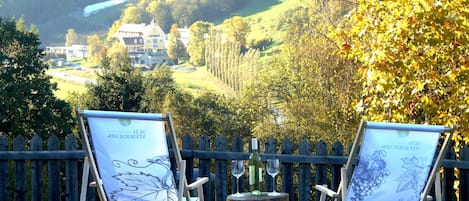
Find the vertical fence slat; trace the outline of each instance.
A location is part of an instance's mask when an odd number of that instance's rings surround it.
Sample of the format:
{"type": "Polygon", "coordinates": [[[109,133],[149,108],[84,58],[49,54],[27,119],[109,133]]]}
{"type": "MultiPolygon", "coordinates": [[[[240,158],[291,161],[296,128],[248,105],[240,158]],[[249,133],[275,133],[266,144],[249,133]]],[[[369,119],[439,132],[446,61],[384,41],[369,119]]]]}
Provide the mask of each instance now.
{"type": "MultiPolygon", "coordinates": [[[[459,189],[460,197],[459,195],[460,200],[458,201],[469,201],[469,191],[467,190],[469,187],[469,170],[467,169],[461,169],[460,172],[460,180],[459,189]]],[[[465,146],[460,152],[460,160],[463,161],[469,161],[469,147],[467,146],[465,146]]]]}
{"type": "MultiPolygon", "coordinates": [[[[339,164],[340,165],[335,164],[337,165],[332,165],[332,168],[331,173],[332,171],[331,178],[331,187],[333,190],[337,190],[340,182],[341,177],[340,176],[340,169],[344,166],[339,164]]],[[[344,156],[344,149],[343,145],[339,142],[338,141],[334,143],[332,147],[332,156],[344,156]]]]}
{"type": "MultiPolygon", "coordinates": [[[[31,168],[31,200],[34,201],[42,201],[43,199],[44,184],[43,177],[43,164],[42,160],[31,160],[30,164],[31,168]]],[[[31,140],[30,147],[31,151],[41,151],[42,149],[42,140],[38,135],[34,135],[32,139],[31,140]]]]}
{"type": "MultiPolygon", "coordinates": [[[[7,160],[0,160],[0,179],[1,177],[0,181],[0,200],[5,201],[9,201],[10,196],[9,195],[10,182],[9,167],[9,161],[7,160]]],[[[3,151],[8,151],[8,141],[6,137],[4,136],[0,136],[0,152],[3,151]]]]}
{"type": "MultiPolygon", "coordinates": [[[[265,143],[265,153],[270,154],[276,154],[277,152],[277,140],[276,140],[272,138],[268,138],[265,143]]],[[[266,180],[265,178],[266,187],[266,191],[273,191],[273,187],[274,189],[275,187],[273,184],[273,178],[266,174],[266,180]]]]}
{"type": "MultiPolygon", "coordinates": [[[[60,190],[56,189],[60,189],[61,185],[60,178],[60,161],[58,160],[49,160],[48,163],[48,197],[49,201],[60,201],[60,190]]],[[[49,151],[55,150],[59,150],[60,148],[60,143],[58,138],[54,135],[53,135],[48,139],[47,146],[47,147],[49,151]]]]}
{"type": "MultiPolygon", "coordinates": [[[[244,152],[244,144],[242,139],[239,135],[232,139],[232,152],[244,152]]],[[[247,174],[243,174],[239,179],[239,190],[240,192],[244,192],[244,183],[247,174]]],[[[236,193],[236,177],[232,176],[231,176],[231,191],[233,194],[236,193]]]]}
{"type": "MultiPolygon", "coordinates": [[[[443,201],[451,201],[456,200],[456,198],[454,190],[454,180],[455,182],[454,168],[444,168],[443,181],[442,189],[443,201]]],[[[456,156],[452,147],[450,147],[447,154],[446,159],[455,160],[456,156]]]]}
{"type": "MultiPolygon", "coordinates": [[[[216,174],[217,176],[215,188],[216,192],[216,200],[225,200],[228,194],[228,173],[227,168],[228,170],[227,160],[217,160],[215,161],[216,167],[216,174]]],[[[227,140],[225,137],[221,136],[216,138],[215,146],[215,150],[218,151],[227,151],[227,140]]]]}
{"type": "MultiPolygon", "coordinates": [[[[289,193],[289,200],[291,201],[295,200],[294,190],[294,186],[293,175],[294,177],[293,168],[293,163],[282,163],[282,178],[283,182],[282,189],[283,192],[289,193]]],[[[285,154],[293,154],[294,148],[293,142],[289,139],[285,139],[282,144],[281,148],[282,152],[280,153],[285,154]]]]}
{"type": "MultiPolygon", "coordinates": [[[[194,180],[194,159],[192,158],[187,158],[183,159],[186,160],[186,178],[189,182],[193,182],[194,180]]],[[[182,138],[182,150],[193,150],[194,148],[194,141],[191,135],[189,134],[184,134],[182,138]]],[[[199,176],[198,174],[197,176],[199,176]]]]}
{"type": "MultiPolygon", "coordinates": [[[[25,201],[26,199],[26,165],[25,160],[15,160],[14,163],[14,200],[17,201],[25,201]]],[[[13,150],[16,151],[25,151],[25,140],[23,136],[20,135],[16,137],[15,138],[13,142],[13,150]]]]}
{"type": "MultiPolygon", "coordinates": [[[[210,176],[210,170],[211,166],[210,161],[209,159],[202,159],[200,160],[199,161],[199,173],[201,177],[208,177],[211,181],[205,184],[204,184],[203,188],[204,194],[204,198],[208,200],[211,200],[211,190],[210,183],[212,182],[210,176]]],[[[202,135],[201,139],[200,137],[199,149],[202,150],[206,151],[210,151],[210,140],[208,136],[206,135],[202,135]]]]}
{"type": "MultiPolygon", "coordinates": [[[[329,183],[327,181],[327,165],[323,164],[317,164],[316,167],[315,179],[315,183],[320,185],[329,183]]],[[[316,149],[315,147],[316,155],[319,156],[327,156],[327,146],[325,142],[321,140],[317,143],[316,144],[316,149]]],[[[317,192],[314,199],[319,200],[320,196],[319,192],[318,194],[317,192]]]]}
{"type": "MultiPolygon", "coordinates": [[[[309,163],[300,163],[299,166],[299,200],[301,201],[305,201],[310,200],[311,194],[311,164],[309,163]]],[[[306,140],[302,140],[299,145],[299,154],[302,155],[311,155],[311,151],[312,149],[310,143],[306,140]]]]}
{"type": "MultiPolygon", "coordinates": [[[[66,159],[65,162],[65,173],[66,179],[65,200],[68,201],[77,201],[78,199],[78,161],[76,160],[66,159]]],[[[65,149],[68,150],[76,150],[77,148],[77,139],[72,135],[68,135],[65,140],[65,149]]]]}

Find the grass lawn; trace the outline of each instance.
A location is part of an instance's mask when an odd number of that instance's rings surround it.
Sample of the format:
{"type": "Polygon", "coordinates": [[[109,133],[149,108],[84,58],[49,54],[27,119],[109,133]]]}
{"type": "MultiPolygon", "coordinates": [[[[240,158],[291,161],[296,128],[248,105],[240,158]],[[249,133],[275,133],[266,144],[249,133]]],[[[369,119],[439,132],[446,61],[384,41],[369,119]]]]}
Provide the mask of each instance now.
{"type": "Polygon", "coordinates": [[[58,90],[53,93],[60,99],[62,99],[64,100],[68,98],[71,94],[71,93],[75,92],[82,93],[86,92],[86,89],[85,84],[81,83],[78,83],[66,80],[55,78],[54,78],[50,81],[57,83],[58,87],[58,90]]]}
{"type": "Polygon", "coordinates": [[[180,88],[187,91],[196,97],[205,92],[210,92],[219,94],[223,94],[227,96],[234,96],[237,94],[233,90],[219,80],[214,77],[206,71],[206,69],[201,67],[194,71],[174,70],[173,73],[173,77],[180,88]]]}
{"type": "MultiPolygon", "coordinates": [[[[236,94],[233,90],[214,77],[205,70],[205,68],[198,68],[194,71],[178,70],[173,70],[173,77],[178,86],[183,90],[187,91],[195,97],[197,97],[201,94],[206,92],[210,92],[219,94],[223,94],[227,96],[235,96],[236,94]]],[[[61,99],[66,99],[73,92],[77,92],[81,93],[86,92],[86,87],[84,83],[77,82],[56,77],[54,77],[51,81],[57,83],[58,89],[55,93],[56,96],[61,99]]],[[[72,68],[67,67],[63,68],[57,68],[51,69],[48,71],[57,73],[66,74],[71,77],[71,76],[80,77],[88,79],[95,79],[96,76],[95,72],[80,70],[76,70],[72,68]]]]}

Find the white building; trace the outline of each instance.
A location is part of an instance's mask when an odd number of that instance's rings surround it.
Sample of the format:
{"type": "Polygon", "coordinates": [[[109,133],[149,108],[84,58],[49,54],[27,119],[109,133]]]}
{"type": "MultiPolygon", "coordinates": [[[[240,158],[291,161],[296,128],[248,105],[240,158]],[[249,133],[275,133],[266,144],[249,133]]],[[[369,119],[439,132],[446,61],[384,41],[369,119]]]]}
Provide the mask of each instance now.
{"type": "Polygon", "coordinates": [[[115,38],[128,49],[128,52],[133,52],[153,50],[160,50],[165,49],[165,45],[166,37],[164,31],[157,25],[152,22],[147,25],[143,23],[141,24],[124,24],[118,29],[114,35],[115,38]]]}

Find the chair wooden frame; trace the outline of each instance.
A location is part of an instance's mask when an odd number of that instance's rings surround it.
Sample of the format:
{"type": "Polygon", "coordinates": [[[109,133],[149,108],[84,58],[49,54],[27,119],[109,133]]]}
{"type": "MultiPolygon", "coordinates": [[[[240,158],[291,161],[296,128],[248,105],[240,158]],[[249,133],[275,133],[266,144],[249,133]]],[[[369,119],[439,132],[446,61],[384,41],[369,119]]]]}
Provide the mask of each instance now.
{"type": "Polygon", "coordinates": [[[321,201],[325,201],[327,197],[331,197],[334,200],[346,200],[348,187],[352,173],[353,166],[355,165],[358,153],[365,134],[365,130],[369,127],[381,127],[381,129],[400,130],[407,131],[440,132],[440,139],[442,134],[447,133],[443,140],[438,152],[434,155],[437,155],[430,170],[429,175],[420,196],[420,201],[429,200],[434,200],[429,194],[433,184],[435,186],[435,200],[440,201],[441,199],[441,184],[439,170],[443,158],[449,147],[451,138],[454,131],[455,127],[451,127],[428,125],[411,124],[389,123],[367,122],[366,120],[362,120],[356,135],[345,166],[341,170],[341,179],[337,191],[335,191],[327,187],[327,184],[321,184],[315,185],[315,189],[321,193],[320,198],[321,201]]]}
{"type": "Polygon", "coordinates": [[[86,199],[87,190],[88,186],[96,187],[98,195],[101,201],[105,201],[109,200],[105,193],[105,189],[97,166],[96,159],[91,146],[89,136],[85,124],[85,119],[89,117],[112,118],[117,118],[137,120],[164,121],[170,133],[170,139],[172,148],[176,163],[176,167],[179,172],[179,186],[177,187],[177,191],[178,200],[190,200],[190,191],[196,189],[198,198],[199,201],[204,201],[203,190],[203,185],[210,180],[206,177],[199,178],[189,185],[185,175],[186,165],[186,161],[182,159],[177,141],[176,135],[171,116],[169,112],[165,114],[145,113],[123,112],[89,110],[81,110],[77,107],[77,111],[82,142],[85,150],[86,156],[84,160],[82,180],[82,185],[80,197],[80,201],[85,201],[86,199]],[[94,181],[90,182],[88,181],[89,175],[89,171],[91,171],[94,181]]]}

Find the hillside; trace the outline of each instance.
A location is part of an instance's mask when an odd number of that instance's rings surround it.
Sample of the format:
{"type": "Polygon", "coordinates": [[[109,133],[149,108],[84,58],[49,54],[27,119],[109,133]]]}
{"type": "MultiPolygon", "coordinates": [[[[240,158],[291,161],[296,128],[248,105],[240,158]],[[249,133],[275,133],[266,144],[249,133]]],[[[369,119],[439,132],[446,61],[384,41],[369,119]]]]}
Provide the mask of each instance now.
{"type": "Polygon", "coordinates": [[[43,0],[39,1],[35,0],[20,0],[10,1],[0,0],[0,16],[8,18],[17,18],[24,17],[26,24],[34,24],[39,30],[39,34],[42,44],[46,46],[55,45],[63,45],[66,32],[68,28],[73,28],[80,34],[99,33],[108,30],[109,24],[119,17],[118,13],[107,19],[100,20],[96,19],[86,19],[82,17],[82,11],[85,6],[91,4],[101,1],[102,0],[82,0],[78,1],[72,0],[43,0]]]}
{"type": "MultiPolygon", "coordinates": [[[[39,30],[39,34],[41,41],[44,46],[56,46],[63,45],[65,41],[65,36],[67,29],[72,28],[81,36],[81,40],[84,44],[86,36],[92,34],[106,34],[115,20],[119,19],[124,8],[125,4],[120,5],[105,9],[98,13],[87,17],[83,16],[83,9],[88,5],[102,1],[104,0],[82,0],[78,1],[72,0],[43,0],[39,1],[35,0],[16,0],[14,1],[0,0],[0,16],[8,18],[14,17],[18,18],[23,16],[27,24],[34,24],[39,30]]],[[[261,27],[270,27],[277,17],[283,13],[283,11],[299,4],[299,0],[262,0],[258,1],[250,1],[233,12],[211,22],[217,24],[222,23],[224,19],[237,15],[245,17],[251,17],[253,24],[265,24],[261,27]]],[[[260,28],[253,27],[253,34],[262,33],[260,28]]],[[[138,2],[137,0],[128,1],[132,3],[138,2]]]]}
{"type": "MultiPolygon", "coordinates": [[[[63,45],[66,29],[73,28],[80,34],[99,33],[105,34],[115,19],[118,19],[123,9],[124,5],[108,8],[97,14],[87,17],[79,15],[85,6],[77,7],[71,14],[64,14],[49,20],[42,21],[38,26],[40,33],[40,37],[44,45],[63,45]]],[[[252,32],[248,38],[255,38],[265,33],[265,28],[272,28],[286,10],[294,8],[302,3],[300,0],[264,0],[262,1],[249,1],[243,8],[231,13],[224,18],[218,20],[212,23],[219,25],[225,19],[234,16],[241,16],[250,20],[252,32]]],[[[183,88],[195,95],[205,91],[209,91],[224,94],[230,96],[235,95],[232,91],[203,69],[199,69],[194,72],[179,72],[175,71],[174,77],[177,83],[183,88]]],[[[52,80],[58,83],[59,90],[56,94],[61,98],[66,98],[69,93],[73,91],[84,91],[84,84],[58,78],[52,80]]],[[[275,41],[281,40],[282,34],[268,31],[275,41]]],[[[74,68],[68,69],[51,69],[51,71],[62,71],[66,70],[68,74],[73,74],[74,68]]],[[[21,0],[20,2],[24,2],[29,0],[21,0]]]]}

